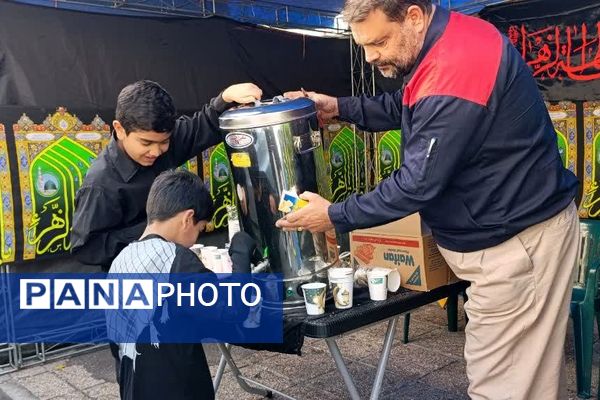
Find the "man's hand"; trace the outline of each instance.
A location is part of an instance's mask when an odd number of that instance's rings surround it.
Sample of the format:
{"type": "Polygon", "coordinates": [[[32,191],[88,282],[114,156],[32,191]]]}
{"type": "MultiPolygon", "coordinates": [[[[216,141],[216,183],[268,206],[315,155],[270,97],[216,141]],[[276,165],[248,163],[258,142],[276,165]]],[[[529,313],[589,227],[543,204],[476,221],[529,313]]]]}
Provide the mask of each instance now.
{"type": "Polygon", "coordinates": [[[313,92],[306,92],[302,90],[300,91],[284,92],[284,97],[291,99],[295,99],[303,97],[307,97],[316,103],[317,110],[317,116],[321,125],[322,125],[330,121],[339,116],[338,102],[337,98],[313,92]]]}
{"type": "Polygon", "coordinates": [[[334,227],[328,215],[328,209],[331,203],[317,194],[309,192],[304,192],[299,197],[304,200],[308,201],[308,204],[299,210],[291,213],[276,222],[276,226],[285,230],[301,230],[306,229],[313,233],[329,231],[334,227]]]}
{"type": "Polygon", "coordinates": [[[224,101],[228,103],[235,102],[240,104],[244,104],[251,103],[257,100],[260,100],[262,96],[262,91],[259,87],[254,84],[250,83],[234,84],[225,89],[222,95],[224,101]]]}

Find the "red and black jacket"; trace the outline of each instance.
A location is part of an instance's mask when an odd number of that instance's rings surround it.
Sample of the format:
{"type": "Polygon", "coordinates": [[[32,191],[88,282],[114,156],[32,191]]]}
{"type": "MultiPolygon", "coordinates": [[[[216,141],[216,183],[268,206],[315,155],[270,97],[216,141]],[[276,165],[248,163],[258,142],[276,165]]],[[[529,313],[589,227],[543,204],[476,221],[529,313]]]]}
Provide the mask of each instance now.
{"type": "Polygon", "coordinates": [[[373,97],[351,97],[339,99],[340,119],[355,123],[364,130],[379,131],[401,128],[403,137],[403,164],[390,177],[379,184],[374,191],[363,195],[354,195],[344,202],[332,205],[329,210],[330,218],[338,230],[343,232],[384,224],[418,211],[432,230],[439,245],[450,250],[465,252],[474,251],[497,245],[530,226],[550,218],[566,207],[576,195],[578,180],[572,173],[564,168],[558,151],[556,134],[544,103],[530,71],[515,48],[495,27],[484,21],[437,7],[426,36],[424,46],[411,73],[406,76],[404,90],[373,97]]]}

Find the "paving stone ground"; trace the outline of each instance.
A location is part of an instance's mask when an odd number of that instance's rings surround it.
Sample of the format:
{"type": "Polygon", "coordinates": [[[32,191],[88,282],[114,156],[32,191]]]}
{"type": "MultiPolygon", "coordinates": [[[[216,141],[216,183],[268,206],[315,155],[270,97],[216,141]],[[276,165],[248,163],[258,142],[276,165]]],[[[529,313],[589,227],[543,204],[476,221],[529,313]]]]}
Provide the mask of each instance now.
{"type": "MultiPolygon", "coordinates": [[[[401,343],[402,329],[402,319],[396,334],[383,385],[381,399],[467,399],[467,381],[462,351],[464,344],[464,317],[459,319],[459,332],[451,333],[446,330],[446,313],[435,304],[424,307],[411,315],[410,343],[406,344],[401,343]]],[[[59,399],[79,400],[98,399],[113,400],[118,398],[118,387],[115,381],[113,359],[106,347],[95,351],[25,368],[0,376],[0,400],[59,399]]],[[[342,380],[323,341],[306,340],[302,356],[292,356],[234,348],[233,355],[244,375],[252,379],[263,383],[299,400],[312,400],[345,399],[349,398],[342,380]]],[[[362,398],[367,398],[375,375],[379,351],[382,346],[386,325],[380,324],[341,338],[338,343],[362,398]]],[[[217,396],[219,400],[242,400],[263,398],[248,394],[241,389],[228,370],[224,376],[217,396]]],[[[569,397],[576,400],[575,369],[572,331],[571,326],[565,348],[567,359],[569,397]]],[[[592,386],[592,395],[596,397],[598,381],[598,336],[596,332],[592,386]]],[[[215,346],[206,346],[206,352],[213,374],[219,361],[219,353],[215,346]]],[[[284,399],[276,394],[274,399],[284,399]]]]}

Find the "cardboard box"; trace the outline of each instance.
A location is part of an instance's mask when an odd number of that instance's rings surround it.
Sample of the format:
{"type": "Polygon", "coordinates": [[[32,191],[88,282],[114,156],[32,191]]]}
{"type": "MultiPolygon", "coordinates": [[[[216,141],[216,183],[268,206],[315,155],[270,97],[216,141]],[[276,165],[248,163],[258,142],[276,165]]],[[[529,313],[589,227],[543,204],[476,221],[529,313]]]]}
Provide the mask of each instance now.
{"type": "Polygon", "coordinates": [[[447,284],[449,277],[449,268],[438,249],[429,229],[421,220],[418,214],[414,214],[401,220],[382,226],[352,232],[350,236],[350,246],[354,264],[367,267],[377,267],[396,268],[400,273],[402,286],[411,290],[428,291],[447,284]]]}

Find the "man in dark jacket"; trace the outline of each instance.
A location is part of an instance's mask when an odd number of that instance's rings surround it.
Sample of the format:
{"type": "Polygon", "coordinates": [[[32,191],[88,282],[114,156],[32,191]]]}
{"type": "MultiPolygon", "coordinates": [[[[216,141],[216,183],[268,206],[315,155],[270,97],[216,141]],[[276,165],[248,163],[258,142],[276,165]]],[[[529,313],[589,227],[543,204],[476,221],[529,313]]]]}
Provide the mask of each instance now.
{"type": "MultiPolygon", "coordinates": [[[[470,383],[469,394],[473,399],[556,399],[565,393],[559,385],[571,287],[571,274],[575,263],[579,237],[577,213],[573,200],[579,187],[576,177],[562,166],[553,126],[530,70],[508,40],[487,22],[432,6],[429,0],[348,0],[343,13],[351,28],[355,41],[364,47],[367,61],[375,65],[385,77],[403,75],[403,90],[372,97],[335,98],[315,93],[308,94],[316,102],[321,120],[336,118],[352,122],[369,132],[402,128],[404,158],[401,167],[369,193],[333,205],[315,194],[305,193],[302,197],[311,204],[277,222],[281,228],[325,231],[334,227],[342,232],[384,224],[417,212],[430,227],[444,257],[457,276],[471,282],[469,301],[465,306],[469,319],[466,331],[465,355],[470,383]]],[[[297,97],[303,93],[292,92],[287,97],[297,97]]]]}

